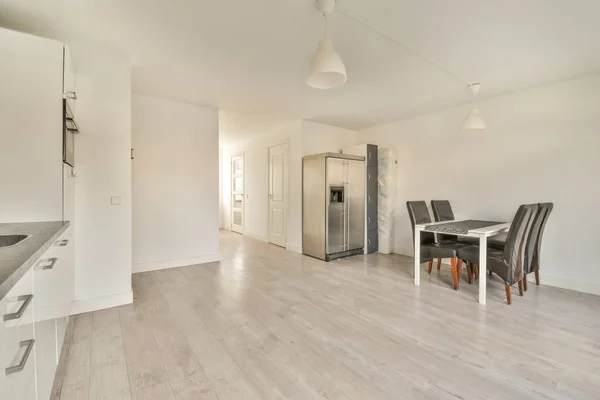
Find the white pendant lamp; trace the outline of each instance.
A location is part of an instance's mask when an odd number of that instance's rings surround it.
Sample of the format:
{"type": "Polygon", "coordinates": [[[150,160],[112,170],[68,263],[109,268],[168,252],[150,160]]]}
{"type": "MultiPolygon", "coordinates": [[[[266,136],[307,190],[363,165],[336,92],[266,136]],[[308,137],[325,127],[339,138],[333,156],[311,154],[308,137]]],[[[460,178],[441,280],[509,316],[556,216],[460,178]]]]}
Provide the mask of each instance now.
{"type": "Polygon", "coordinates": [[[329,89],[337,87],[345,83],[347,79],[347,75],[344,63],[339,55],[335,50],[332,41],[327,38],[327,16],[333,12],[335,5],[335,0],[317,0],[315,4],[320,13],[324,14],[325,22],[325,33],[324,38],[320,41],[316,52],[310,65],[309,76],[306,83],[311,87],[319,89],[329,89]]]}
{"type": "MultiPolygon", "coordinates": [[[[479,109],[472,106],[467,117],[464,122],[462,128],[463,131],[482,131],[486,129],[486,125],[484,120],[479,109]]],[[[473,83],[469,87],[473,95],[473,104],[476,96],[480,89],[480,83],[473,83]]]]}

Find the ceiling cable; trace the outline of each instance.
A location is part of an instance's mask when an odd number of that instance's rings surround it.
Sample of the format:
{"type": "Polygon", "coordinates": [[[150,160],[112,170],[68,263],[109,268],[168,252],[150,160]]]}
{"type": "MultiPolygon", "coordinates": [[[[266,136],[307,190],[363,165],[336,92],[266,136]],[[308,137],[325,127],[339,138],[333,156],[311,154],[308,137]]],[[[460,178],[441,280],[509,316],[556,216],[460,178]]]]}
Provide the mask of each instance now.
{"type": "Polygon", "coordinates": [[[409,51],[434,66],[443,71],[454,78],[469,86],[471,83],[438,64],[423,54],[405,44],[372,24],[357,16],[349,10],[339,7],[338,10],[341,13],[359,22],[368,28],[376,32],[385,37],[389,40],[393,42],[397,45],[409,51]]]}

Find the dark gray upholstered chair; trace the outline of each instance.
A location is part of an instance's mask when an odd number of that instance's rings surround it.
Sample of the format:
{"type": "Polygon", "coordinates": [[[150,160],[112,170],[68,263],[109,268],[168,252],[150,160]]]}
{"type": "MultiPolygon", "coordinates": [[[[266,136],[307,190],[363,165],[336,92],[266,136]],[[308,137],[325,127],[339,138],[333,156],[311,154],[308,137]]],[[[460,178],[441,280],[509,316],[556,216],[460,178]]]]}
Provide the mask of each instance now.
{"type": "MultiPolygon", "coordinates": [[[[456,220],[450,203],[448,200],[431,200],[431,205],[435,221],[438,222],[456,220]]],[[[459,237],[455,235],[438,234],[438,241],[451,241],[461,243],[464,245],[473,245],[478,243],[478,240],[474,238],[459,237]]],[[[468,282],[472,284],[472,266],[468,262],[467,265],[468,282]]],[[[441,263],[441,258],[437,258],[437,268],[440,269],[441,263]]],[[[461,264],[459,270],[463,269],[461,264]]]]}
{"type": "MultiPolygon", "coordinates": [[[[538,208],[533,221],[530,234],[525,249],[525,259],[524,272],[525,276],[533,272],[535,275],[536,285],[540,285],[539,272],[539,258],[544,229],[549,216],[553,208],[553,203],[538,203],[538,208]]],[[[503,250],[505,246],[505,241],[494,240],[489,242],[489,247],[501,250],[503,250]]],[[[527,291],[527,281],[526,278],[523,282],[524,290],[527,291]]]]}
{"type": "MultiPolygon", "coordinates": [[[[526,263],[527,263],[525,251],[531,230],[538,208],[538,204],[529,204],[520,206],[511,224],[503,250],[492,248],[488,248],[487,257],[487,269],[500,276],[504,280],[507,300],[508,304],[511,304],[511,286],[515,283],[519,283],[519,291],[522,296],[523,292],[523,285],[526,263]]],[[[479,245],[461,247],[458,251],[458,257],[474,264],[479,264],[479,245]]]]}
{"type": "MultiPolygon", "coordinates": [[[[457,260],[457,250],[465,245],[455,242],[436,242],[434,233],[429,232],[421,232],[420,237],[420,263],[429,262],[428,269],[428,273],[432,273],[433,259],[446,258],[451,258],[452,271],[455,289],[458,289],[457,278],[457,266],[462,263],[457,260]]],[[[425,201],[409,201],[406,203],[411,224],[413,235],[413,244],[415,236],[415,224],[432,223],[431,218],[425,201]]]]}
{"type": "MultiPolygon", "coordinates": [[[[526,250],[526,257],[527,263],[524,272],[525,276],[533,272],[535,275],[536,285],[540,285],[539,272],[540,265],[539,261],[543,234],[547,220],[553,208],[553,203],[539,203],[537,214],[532,226],[532,231],[529,238],[526,250]]],[[[527,280],[524,278],[524,289],[527,290],[527,280]]]]}

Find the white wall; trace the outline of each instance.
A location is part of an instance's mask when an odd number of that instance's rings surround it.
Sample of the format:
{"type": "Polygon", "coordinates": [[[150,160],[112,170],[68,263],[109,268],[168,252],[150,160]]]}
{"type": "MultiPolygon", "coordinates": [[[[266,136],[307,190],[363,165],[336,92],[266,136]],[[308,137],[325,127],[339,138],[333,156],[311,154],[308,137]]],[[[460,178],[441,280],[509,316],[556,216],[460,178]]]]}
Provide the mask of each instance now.
{"type": "Polygon", "coordinates": [[[135,157],[133,164],[133,272],[145,271],[219,261],[219,176],[218,111],[214,109],[152,97],[134,94],[132,100],[132,126],[135,157]]]}
{"type": "Polygon", "coordinates": [[[230,161],[232,155],[243,153],[245,158],[245,185],[246,197],[244,234],[263,241],[268,241],[268,147],[284,142],[288,143],[289,156],[288,191],[288,227],[287,248],[293,251],[302,252],[302,156],[311,154],[327,152],[340,152],[343,147],[356,144],[358,132],[303,120],[293,120],[285,123],[279,123],[261,136],[223,149],[222,166],[222,199],[221,208],[224,229],[230,229],[231,225],[231,202],[230,161]]]}
{"type": "Polygon", "coordinates": [[[337,153],[341,152],[342,148],[357,144],[358,132],[346,129],[304,120],[302,124],[303,129],[302,133],[303,155],[308,155],[329,152],[337,153]]]}
{"type": "Polygon", "coordinates": [[[76,139],[75,240],[76,246],[75,293],[74,313],[78,313],[132,302],[131,281],[131,162],[130,158],[131,136],[131,68],[127,57],[113,52],[81,45],[70,44],[76,78],[76,89],[78,96],[75,113],[80,132],[76,139]],[[111,197],[120,197],[121,205],[111,205],[111,197]]]}
{"type": "Polygon", "coordinates": [[[541,275],[542,283],[600,294],[600,271],[597,267],[595,248],[600,239],[600,215],[597,210],[600,199],[598,180],[600,176],[600,74],[542,87],[492,99],[478,104],[489,128],[483,133],[461,132],[460,127],[469,107],[460,107],[376,127],[362,132],[360,141],[395,147],[398,152],[398,196],[395,219],[395,252],[412,256],[412,235],[405,204],[407,200],[449,199],[458,218],[478,218],[502,221],[510,220],[519,205],[523,203],[552,201],[556,205],[546,227],[542,251],[541,275]]]}

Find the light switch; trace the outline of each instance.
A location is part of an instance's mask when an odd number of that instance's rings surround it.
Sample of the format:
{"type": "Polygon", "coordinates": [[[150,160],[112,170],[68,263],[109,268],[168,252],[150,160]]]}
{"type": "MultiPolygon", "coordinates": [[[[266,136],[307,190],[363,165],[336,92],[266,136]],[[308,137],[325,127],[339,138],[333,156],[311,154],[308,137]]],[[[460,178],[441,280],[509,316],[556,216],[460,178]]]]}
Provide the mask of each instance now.
{"type": "Polygon", "coordinates": [[[121,205],[121,197],[111,197],[111,205],[121,205]]]}

